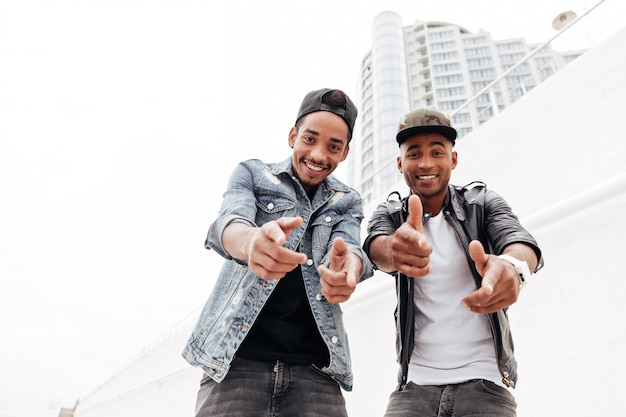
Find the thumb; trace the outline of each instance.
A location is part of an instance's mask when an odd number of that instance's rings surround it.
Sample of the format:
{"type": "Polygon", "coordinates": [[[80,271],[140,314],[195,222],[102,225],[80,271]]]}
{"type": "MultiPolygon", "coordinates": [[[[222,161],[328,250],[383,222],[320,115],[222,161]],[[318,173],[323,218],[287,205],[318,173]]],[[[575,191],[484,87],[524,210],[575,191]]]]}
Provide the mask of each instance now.
{"type": "Polygon", "coordinates": [[[469,248],[470,256],[475,263],[478,271],[483,275],[483,270],[488,259],[488,255],[486,254],[482,245],[480,241],[474,240],[470,242],[469,248]]]}
{"type": "Polygon", "coordinates": [[[470,256],[475,263],[476,268],[479,273],[483,278],[482,282],[481,287],[487,289],[487,294],[492,294],[495,283],[494,281],[496,277],[493,273],[488,273],[487,264],[489,257],[485,252],[483,247],[480,241],[475,240],[470,242],[469,248],[470,256]]]}
{"type": "Polygon", "coordinates": [[[419,196],[415,195],[410,195],[408,201],[409,214],[406,221],[409,225],[421,233],[423,233],[423,208],[419,196]]]}
{"type": "Polygon", "coordinates": [[[303,217],[282,217],[276,221],[279,226],[281,230],[276,233],[272,238],[275,242],[281,245],[284,244],[287,238],[290,234],[293,229],[295,229],[301,225],[303,221],[303,217]]]}

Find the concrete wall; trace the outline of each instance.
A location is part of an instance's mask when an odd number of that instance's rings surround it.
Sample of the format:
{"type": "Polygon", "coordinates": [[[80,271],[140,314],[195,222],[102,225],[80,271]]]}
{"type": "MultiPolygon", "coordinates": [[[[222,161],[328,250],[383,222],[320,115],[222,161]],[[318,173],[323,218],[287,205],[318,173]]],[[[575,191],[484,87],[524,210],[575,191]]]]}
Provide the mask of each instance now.
{"type": "MultiPolygon", "coordinates": [[[[620,359],[626,340],[626,312],[621,306],[626,289],[626,146],[623,111],[626,107],[626,48],[626,28],[585,54],[476,131],[462,139],[458,145],[459,165],[453,175],[453,183],[461,184],[480,179],[505,197],[539,242],[544,252],[546,266],[523,292],[519,301],[510,310],[520,376],[515,393],[520,416],[581,416],[619,414],[626,406],[626,399],[621,394],[621,376],[626,370],[620,359]]],[[[75,412],[78,417],[192,415],[201,372],[186,365],[179,354],[194,322],[191,317],[169,338],[79,402],[75,412]]],[[[396,382],[393,312],[395,301],[392,278],[378,272],[375,277],[360,285],[353,298],[344,305],[346,326],[349,330],[355,377],[355,391],[346,394],[349,414],[358,417],[381,416],[396,382]]],[[[399,183],[397,189],[406,194],[406,187],[399,183]]],[[[371,214],[373,205],[365,209],[371,214]]]]}

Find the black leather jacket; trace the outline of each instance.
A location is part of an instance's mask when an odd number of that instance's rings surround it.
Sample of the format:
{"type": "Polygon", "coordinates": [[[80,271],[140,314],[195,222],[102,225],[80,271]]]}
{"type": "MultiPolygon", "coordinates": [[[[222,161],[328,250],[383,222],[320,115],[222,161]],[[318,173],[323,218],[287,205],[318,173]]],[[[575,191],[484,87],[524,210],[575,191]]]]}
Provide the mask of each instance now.
{"type": "MultiPolygon", "coordinates": [[[[501,254],[506,246],[515,243],[525,243],[533,248],[539,261],[535,272],[543,266],[543,260],[537,242],[522,226],[506,201],[496,193],[487,189],[485,183],[475,182],[463,187],[449,185],[443,210],[445,219],[453,228],[465,251],[468,262],[478,288],[480,287],[482,278],[477,271],[469,253],[469,242],[478,239],[488,253],[501,254]]],[[[400,365],[398,377],[398,389],[402,390],[407,382],[408,365],[414,346],[414,326],[415,306],[413,302],[414,280],[401,273],[395,272],[398,304],[395,311],[397,360],[400,365]]],[[[488,315],[494,342],[499,370],[505,385],[514,388],[517,380],[517,365],[514,355],[514,347],[506,309],[488,315]]],[[[389,197],[387,202],[380,204],[372,215],[368,224],[368,235],[363,246],[369,257],[369,247],[372,240],[379,235],[391,235],[406,220],[408,196],[400,200],[393,200],[389,197]]],[[[425,214],[424,222],[428,222],[428,214],[425,214]]]]}

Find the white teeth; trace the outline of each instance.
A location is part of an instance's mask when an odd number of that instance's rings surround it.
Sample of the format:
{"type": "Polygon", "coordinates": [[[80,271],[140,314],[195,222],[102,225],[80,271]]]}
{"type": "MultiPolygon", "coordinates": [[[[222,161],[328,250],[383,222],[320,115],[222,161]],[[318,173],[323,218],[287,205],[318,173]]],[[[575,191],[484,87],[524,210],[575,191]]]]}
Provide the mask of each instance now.
{"type": "Polygon", "coordinates": [[[312,170],[319,172],[323,170],[323,169],[324,168],[320,167],[306,163],[307,167],[312,170]]]}
{"type": "Polygon", "coordinates": [[[433,175],[430,175],[426,176],[418,176],[418,179],[423,180],[428,180],[433,179],[437,176],[433,175]]]}

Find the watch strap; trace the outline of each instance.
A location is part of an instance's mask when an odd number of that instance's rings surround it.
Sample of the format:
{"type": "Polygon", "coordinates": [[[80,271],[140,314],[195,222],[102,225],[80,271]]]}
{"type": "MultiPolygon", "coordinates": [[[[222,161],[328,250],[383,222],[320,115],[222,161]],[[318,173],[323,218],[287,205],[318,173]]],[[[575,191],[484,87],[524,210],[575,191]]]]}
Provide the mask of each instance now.
{"type": "Polygon", "coordinates": [[[506,254],[498,255],[498,258],[505,260],[511,263],[515,268],[518,274],[520,281],[520,288],[527,284],[530,279],[531,275],[532,275],[530,270],[526,261],[520,260],[512,256],[506,254]]]}

